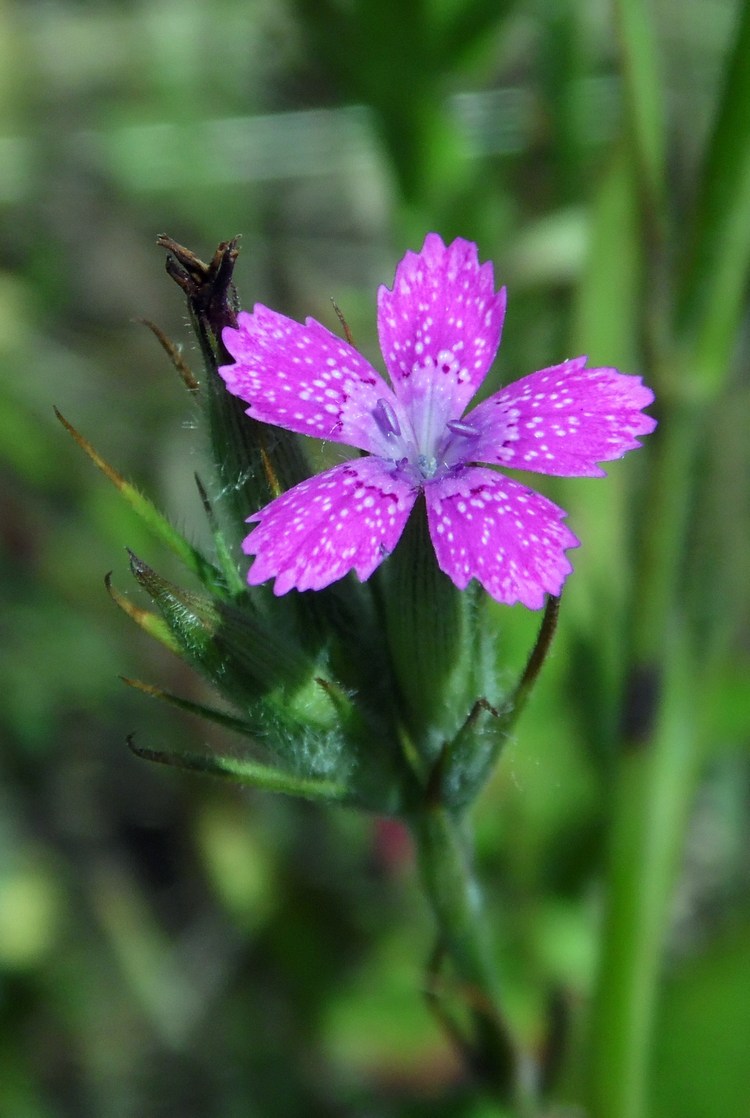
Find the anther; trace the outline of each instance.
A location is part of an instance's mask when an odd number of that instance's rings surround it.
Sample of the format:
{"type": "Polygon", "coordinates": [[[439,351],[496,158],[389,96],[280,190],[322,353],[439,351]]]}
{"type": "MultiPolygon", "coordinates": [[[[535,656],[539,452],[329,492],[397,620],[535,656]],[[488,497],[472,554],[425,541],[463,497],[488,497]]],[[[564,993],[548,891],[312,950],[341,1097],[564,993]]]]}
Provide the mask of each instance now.
{"type": "Polygon", "coordinates": [[[478,429],[472,425],[459,420],[449,420],[446,425],[449,430],[454,434],[467,437],[476,437],[479,433],[478,429]]]}
{"type": "Polygon", "coordinates": [[[386,399],[379,398],[373,411],[373,415],[378,426],[382,433],[387,436],[391,435],[400,436],[401,430],[397,417],[392,406],[386,399]]]}

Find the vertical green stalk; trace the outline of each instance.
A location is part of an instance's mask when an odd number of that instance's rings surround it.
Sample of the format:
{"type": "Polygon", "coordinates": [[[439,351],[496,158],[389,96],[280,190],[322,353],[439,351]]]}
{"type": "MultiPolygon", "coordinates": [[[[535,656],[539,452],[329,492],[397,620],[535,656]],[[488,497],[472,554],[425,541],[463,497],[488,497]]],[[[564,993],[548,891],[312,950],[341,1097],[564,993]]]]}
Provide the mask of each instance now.
{"type": "Polygon", "coordinates": [[[641,302],[641,343],[651,372],[651,382],[655,388],[660,389],[659,375],[665,349],[668,344],[668,324],[671,317],[671,277],[669,272],[666,173],[667,153],[666,127],[652,6],[648,0],[615,0],[614,6],[624,88],[625,127],[629,160],[634,169],[640,221],[639,236],[642,247],[641,302]]]}
{"type": "Polygon", "coordinates": [[[630,655],[637,668],[660,664],[664,657],[664,641],[675,606],[675,594],[680,581],[680,568],[684,557],[695,478],[695,460],[700,437],[701,409],[694,403],[675,403],[667,412],[652,446],[652,468],[639,549],[636,559],[635,606],[632,619],[630,655]]]}
{"type": "MultiPolygon", "coordinates": [[[[589,1103],[594,1118],[646,1118],[649,1111],[648,1080],[660,962],[675,871],[699,757],[696,724],[697,675],[689,653],[690,637],[687,604],[680,594],[680,568],[687,539],[703,406],[719,391],[729,371],[750,263],[750,119],[747,108],[750,85],[747,62],[750,45],[750,2],[741,5],[736,39],[699,183],[691,249],[681,276],[676,339],[666,337],[667,317],[650,337],[660,343],[650,354],[656,363],[651,373],[660,392],[661,428],[654,442],[655,455],[644,539],[637,573],[632,644],[633,679],[642,683],[640,699],[647,705],[640,732],[625,736],[613,802],[607,908],[592,1031],[589,1103]]],[[[620,0],[619,7],[631,128],[640,174],[647,176],[642,196],[660,196],[654,179],[660,164],[652,98],[658,94],[649,75],[648,50],[639,58],[638,45],[643,38],[643,0],[620,0]]],[[[645,210],[641,219],[648,232],[650,216],[645,210]]],[[[663,315],[666,307],[657,303],[656,312],[663,315]]]]}
{"type": "Polygon", "coordinates": [[[601,940],[601,954],[592,1021],[588,1097],[591,1118],[646,1118],[648,1111],[648,1079],[658,981],[671,894],[693,784],[696,758],[695,723],[688,705],[692,690],[686,625],[676,622],[676,583],[689,514],[693,457],[698,433],[696,411],[681,391],[673,360],[671,284],[667,246],[666,152],[664,118],[655,39],[646,0],[616,0],[629,142],[637,175],[641,232],[646,251],[643,292],[643,345],[650,363],[649,378],[660,395],[662,427],[658,434],[634,596],[631,635],[631,678],[634,724],[624,730],[611,807],[607,903],[601,940]]]}
{"type": "Polygon", "coordinates": [[[535,1085],[515,1046],[501,1014],[499,982],[483,912],[481,892],[473,871],[471,850],[466,831],[459,818],[439,804],[427,803],[411,820],[424,888],[434,914],[438,931],[438,947],[453,963],[459,994],[470,1012],[473,1028],[472,1038],[468,1044],[476,1073],[506,1102],[515,1102],[517,1118],[532,1118],[535,1112],[535,1085]]]}
{"type": "Polygon", "coordinates": [[[702,170],[694,224],[685,263],[681,270],[682,282],[678,307],[678,324],[684,357],[688,364],[690,386],[701,398],[711,398],[723,384],[729,370],[739,324],[744,313],[750,252],[750,0],[740,5],[734,44],[728,63],[725,81],[702,170]]]}
{"type": "Polygon", "coordinates": [[[694,784],[696,753],[696,718],[688,699],[691,692],[691,674],[683,634],[678,635],[669,648],[662,706],[653,739],[640,747],[636,744],[620,758],[613,826],[610,833],[609,901],[603,936],[599,986],[591,1037],[590,1111],[593,1118],[647,1118],[649,1062],[653,1037],[653,1025],[663,941],[687,811],[694,784]]]}
{"type": "Polygon", "coordinates": [[[614,0],[625,90],[626,112],[629,127],[630,139],[647,210],[654,216],[663,214],[666,153],[664,118],[656,44],[652,24],[652,10],[648,0],[614,0]]]}

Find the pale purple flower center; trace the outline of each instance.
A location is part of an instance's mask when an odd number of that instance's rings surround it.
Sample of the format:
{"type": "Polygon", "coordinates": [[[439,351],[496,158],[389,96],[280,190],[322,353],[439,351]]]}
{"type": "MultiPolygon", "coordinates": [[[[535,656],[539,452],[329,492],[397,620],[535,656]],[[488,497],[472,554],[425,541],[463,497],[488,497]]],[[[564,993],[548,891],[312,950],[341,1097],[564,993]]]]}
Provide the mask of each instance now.
{"type": "MultiPolygon", "coordinates": [[[[436,358],[424,357],[412,372],[434,367],[435,384],[432,392],[422,393],[401,409],[401,420],[391,403],[386,398],[379,398],[372,414],[381,438],[380,456],[394,467],[394,472],[416,488],[438,480],[461,469],[474,460],[474,450],[481,432],[473,424],[452,416],[454,406],[452,387],[462,380],[462,371],[454,353],[443,349],[436,358]],[[442,391],[441,379],[448,390],[442,391]]],[[[499,445],[513,439],[513,417],[509,411],[506,431],[496,428],[499,445]]]]}

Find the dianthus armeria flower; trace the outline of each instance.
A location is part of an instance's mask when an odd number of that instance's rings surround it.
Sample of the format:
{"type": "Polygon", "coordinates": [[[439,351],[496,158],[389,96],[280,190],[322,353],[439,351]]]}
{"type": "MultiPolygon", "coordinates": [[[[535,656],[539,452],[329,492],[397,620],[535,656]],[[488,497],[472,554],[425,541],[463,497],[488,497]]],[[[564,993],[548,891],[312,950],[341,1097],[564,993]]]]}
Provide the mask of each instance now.
{"type": "Polygon", "coordinates": [[[506,304],[505,288],[495,293],[492,264],[479,264],[476,245],[459,238],[447,246],[432,232],[419,253],[408,252],[397,267],[393,287],[378,291],[378,334],[390,384],[358,351],[312,318],[301,324],[263,306],[239,314],[237,329],[225,328],[222,339],[236,362],[219,370],[230,390],[248,403],[247,413],[259,421],[366,451],[300,483],[248,517],[255,526],[244,542],[245,553],[256,556],[247,577],[252,586],[273,578],[275,594],[326,587],[353,570],[364,582],[396,546],[418,497],[423,494],[429,530],[439,567],[462,590],[473,577],[499,602],[541,608],[546,593],[557,595],[572,568],[564,552],[580,542],[563,523],[565,512],[549,500],[490,466],[511,467],[562,476],[603,476],[599,462],[619,458],[655,427],[655,420],[641,412],[654,398],[639,377],[624,375],[612,368],[588,368],[582,356],[522,377],[467,411],[498,351],[506,304]]]}

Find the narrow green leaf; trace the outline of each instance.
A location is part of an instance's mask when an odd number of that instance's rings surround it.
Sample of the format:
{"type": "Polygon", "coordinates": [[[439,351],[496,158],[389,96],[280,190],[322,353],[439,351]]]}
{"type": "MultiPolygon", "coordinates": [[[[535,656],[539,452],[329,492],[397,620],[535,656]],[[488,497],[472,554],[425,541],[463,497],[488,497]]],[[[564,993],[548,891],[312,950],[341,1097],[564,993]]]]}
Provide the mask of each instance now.
{"type": "Polygon", "coordinates": [[[560,608],[561,596],[548,595],[544,613],[536,640],[520,678],[508,702],[506,709],[501,717],[502,730],[508,733],[522,713],[550,650],[556,632],[560,608]]]}
{"type": "MultiPolygon", "coordinates": [[[[644,367],[642,342],[646,317],[650,312],[644,290],[645,246],[641,230],[638,186],[630,148],[623,137],[610,153],[591,205],[588,251],[576,296],[570,352],[588,354],[590,366],[612,365],[629,374],[642,374],[653,388],[656,369],[644,367]]],[[[614,469],[603,486],[580,487],[579,482],[561,482],[560,493],[574,501],[576,530],[585,545],[575,559],[577,584],[566,605],[568,627],[577,633],[579,652],[596,664],[597,685],[587,672],[587,716],[596,718],[597,738],[611,740],[615,731],[623,649],[632,609],[630,594],[632,578],[631,553],[635,546],[630,511],[632,472],[614,469]]]]}
{"type": "Polygon", "coordinates": [[[663,217],[666,153],[666,140],[665,117],[662,94],[663,84],[660,77],[653,21],[653,9],[648,0],[615,0],[615,10],[624,81],[628,129],[642,189],[646,212],[651,224],[660,225],[663,217]]]}

